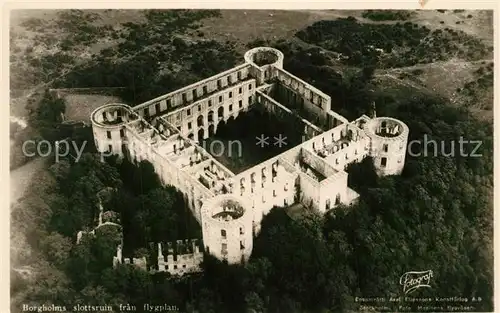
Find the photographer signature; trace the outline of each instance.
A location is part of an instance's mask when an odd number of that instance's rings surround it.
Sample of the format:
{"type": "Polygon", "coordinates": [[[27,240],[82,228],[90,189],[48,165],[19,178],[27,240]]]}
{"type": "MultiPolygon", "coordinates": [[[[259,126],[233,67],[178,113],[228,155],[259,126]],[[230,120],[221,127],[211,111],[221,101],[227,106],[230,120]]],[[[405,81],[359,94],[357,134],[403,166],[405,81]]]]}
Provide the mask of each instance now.
{"type": "Polygon", "coordinates": [[[431,288],[430,283],[433,276],[432,270],[425,271],[412,271],[404,273],[400,278],[400,283],[403,287],[403,291],[406,295],[417,289],[421,287],[426,287],[431,288]]]}

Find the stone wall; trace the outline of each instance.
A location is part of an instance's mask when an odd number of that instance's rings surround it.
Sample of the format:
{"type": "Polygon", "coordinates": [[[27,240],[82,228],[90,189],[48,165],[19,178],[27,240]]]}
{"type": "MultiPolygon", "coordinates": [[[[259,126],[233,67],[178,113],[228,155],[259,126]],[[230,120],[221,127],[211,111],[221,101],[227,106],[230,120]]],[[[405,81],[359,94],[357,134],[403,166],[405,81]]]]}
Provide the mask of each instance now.
{"type": "Polygon", "coordinates": [[[126,129],[126,125],[139,118],[138,116],[134,114],[128,106],[123,104],[108,104],[97,109],[92,113],[91,118],[94,141],[97,151],[104,154],[111,154],[111,153],[123,156],[123,151],[122,146],[124,143],[126,129]]]}
{"type": "Polygon", "coordinates": [[[252,65],[246,64],[242,64],[231,69],[190,85],[146,102],[134,107],[133,110],[138,113],[141,117],[152,117],[164,114],[171,110],[191,104],[201,98],[207,98],[207,96],[223,90],[232,85],[236,82],[240,82],[249,78],[249,70],[252,65]]]}
{"type": "Polygon", "coordinates": [[[318,203],[318,210],[323,213],[341,204],[349,204],[352,200],[348,193],[348,184],[347,186],[348,175],[345,171],[340,171],[320,182],[319,192],[320,196],[318,203]]]}
{"type": "Polygon", "coordinates": [[[304,129],[303,133],[306,140],[314,137],[323,132],[322,129],[313,124],[309,121],[301,117],[296,113],[281,104],[263,92],[257,91],[256,94],[256,100],[266,111],[278,116],[283,114],[286,115],[290,115],[296,123],[301,123],[300,127],[304,129]]]}
{"type": "Polygon", "coordinates": [[[379,117],[371,120],[366,124],[365,129],[366,133],[371,138],[370,154],[373,158],[374,165],[379,175],[400,175],[404,167],[406,154],[409,131],[407,126],[402,121],[387,117],[379,117]]]}
{"type": "Polygon", "coordinates": [[[225,122],[231,117],[236,118],[240,112],[246,112],[252,103],[252,98],[255,93],[256,85],[254,79],[249,78],[239,83],[229,86],[224,89],[193,103],[193,104],[185,106],[165,115],[162,118],[179,130],[182,135],[193,139],[198,142],[216,133],[218,124],[221,120],[225,122]]]}
{"type": "Polygon", "coordinates": [[[226,261],[230,264],[235,264],[248,261],[253,247],[253,236],[252,225],[253,219],[251,199],[233,194],[227,194],[225,195],[219,195],[207,200],[203,205],[202,212],[202,222],[203,242],[206,251],[220,260],[226,261]]]}
{"type": "Polygon", "coordinates": [[[331,98],[327,95],[316,88],[290,73],[283,69],[277,69],[277,79],[282,85],[286,86],[302,97],[306,101],[307,101],[312,105],[319,107],[322,111],[327,112],[331,110],[331,98]]]}
{"type": "Polygon", "coordinates": [[[254,230],[257,234],[260,230],[260,223],[263,217],[275,206],[281,207],[291,205],[294,201],[295,194],[294,187],[297,176],[295,170],[291,164],[279,156],[276,156],[249,169],[239,174],[232,178],[233,194],[250,198],[252,202],[254,230]]]}
{"type": "Polygon", "coordinates": [[[146,257],[136,258],[123,258],[122,251],[122,247],[120,244],[117,248],[117,250],[116,254],[113,258],[113,267],[117,267],[119,264],[123,264],[132,265],[146,271],[147,269],[147,261],[146,257]]]}
{"type": "Polygon", "coordinates": [[[159,272],[165,271],[173,275],[181,276],[185,274],[198,272],[202,271],[201,264],[203,261],[203,253],[201,250],[197,239],[192,239],[183,241],[178,239],[176,243],[169,242],[165,245],[161,243],[158,243],[158,253],[157,266],[159,272]]]}

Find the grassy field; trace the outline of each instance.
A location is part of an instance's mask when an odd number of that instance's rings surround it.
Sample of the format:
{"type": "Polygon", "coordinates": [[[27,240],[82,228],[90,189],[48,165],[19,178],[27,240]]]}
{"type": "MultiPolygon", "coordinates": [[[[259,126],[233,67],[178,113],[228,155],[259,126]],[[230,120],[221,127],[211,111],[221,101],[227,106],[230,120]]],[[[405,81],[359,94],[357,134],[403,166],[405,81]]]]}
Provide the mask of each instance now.
{"type": "Polygon", "coordinates": [[[61,96],[66,102],[65,120],[90,122],[90,116],[92,112],[99,107],[106,104],[113,103],[124,103],[120,97],[111,95],[105,95],[85,93],[68,93],[61,96]]]}
{"type": "MultiPolygon", "coordinates": [[[[308,11],[277,11],[244,10],[240,11],[222,11],[222,19],[208,19],[202,28],[206,35],[221,40],[233,40],[238,42],[238,47],[243,52],[247,49],[247,45],[257,39],[261,39],[272,42],[280,39],[285,39],[297,41],[305,48],[312,46],[292,36],[298,31],[320,20],[331,20],[353,16],[362,23],[375,24],[393,24],[404,21],[375,21],[362,17],[364,11],[341,10],[321,11],[314,10],[308,11]]],[[[392,85],[409,86],[418,91],[424,89],[429,92],[433,92],[450,99],[453,104],[458,106],[465,105],[470,107],[475,116],[485,120],[491,121],[493,116],[493,85],[478,92],[478,96],[473,99],[456,90],[463,89],[465,84],[476,79],[474,72],[486,63],[494,61],[491,53],[487,59],[475,61],[468,61],[454,57],[445,61],[439,61],[407,67],[395,68],[388,70],[377,70],[376,74],[382,81],[392,85]],[[417,70],[418,76],[412,73],[417,70]]],[[[425,26],[431,30],[441,30],[450,29],[456,31],[461,31],[479,40],[488,47],[493,47],[493,15],[491,11],[466,10],[457,13],[452,10],[441,12],[430,10],[417,10],[406,22],[411,22],[421,26],[425,26]]],[[[334,70],[342,72],[348,68],[341,64],[335,64],[334,70]]],[[[383,84],[379,87],[384,88],[383,84]]]]}
{"type": "Polygon", "coordinates": [[[255,110],[252,110],[246,113],[240,115],[235,120],[231,120],[224,124],[220,123],[216,133],[200,143],[216,159],[234,173],[238,174],[287,150],[295,146],[300,143],[302,133],[292,122],[284,119],[280,119],[270,114],[262,115],[255,110]],[[286,137],[283,141],[281,146],[278,145],[275,138],[282,138],[286,137]],[[267,138],[263,144],[259,145],[259,138],[267,138]],[[252,124],[255,127],[247,127],[252,124]]]}
{"type": "Polygon", "coordinates": [[[456,59],[452,59],[447,61],[401,68],[398,68],[382,71],[378,74],[378,78],[387,83],[390,83],[411,86],[416,89],[420,89],[425,88],[427,91],[439,94],[449,99],[452,104],[459,106],[468,106],[476,117],[486,121],[492,121],[493,115],[493,96],[494,94],[493,83],[480,90],[476,90],[477,95],[473,96],[466,95],[463,89],[465,84],[477,81],[478,78],[476,72],[492,62],[488,60],[482,60],[470,62],[456,59]]]}
{"type": "MultiPolygon", "coordinates": [[[[32,10],[12,12],[11,65],[12,87],[18,91],[11,101],[11,114],[18,116],[25,116],[23,97],[32,89],[49,82],[70,70],[75,66],[89,61],[92,56],[107,48],[114,47],[123,42],[123,38],[115,35],[124,29],[125,22],[139,24],[145,21],[144,10],[88,10],[84,12],[88,18],[82,25],[91,29],[96,35],[83,39],[66,51],[59,41],[63,41],[71,34],[72,26],[60,22],[61,16],[60,11],[44,10],[32,10]],[[29,61],[62,52],[68,56],[67,60],[51,71],[39,73],[35,62],[29,61]]],[[[214,39],[222,43],[234,41],[237,52],[242,53],[248,49],[248,45],[257,40],[272,42],[281,39],[300,41],[294,34],[320,20],[332,20],[354,16],[360,23],[375,24],[394,24],[400,22],[411,22],[435,30],[451,29],[469,34],[488,46],[492,46],[493,38],[492,12],[472,10],[446,10],[441,12],[432,10],[416,10],[404,21],[376,21],[363,17],[364,11],[342,10],[273,11],[265,10],[221,10],[221,17],[212,17],[204,19],[199,28],[191,30],[183,37],[214,39]]],[[[470,80],[477,63],[456,59],[442,61],[417,66],[422,72],[416,79],[409,74],[417,68],[399,68],[377,74],[390,75],[402,80],[404,84],[420,85],[451,99],[459,105],[466,100],[454,93],[470,80]],[[407,72],[406,76],[399,74],[407,72]]],[[[477,105],[482,117],[491,118],[492,107],[491,103],[492,89],[485,92],[486,96],[480,96],[477,105]]],[[[92,96],[81,100],[85,103],[96,101],[92,96]]],[[[301,42],[305,47],[315,46],[301,42]]],[[[74,112],[79,110],[70,108],[68,112],[74,112]]]]}
{"type": "MultiPolygon", "coordinates": [[[[374,21],[362,17],[364,11],[356,10],[334,10],[322,11],[318,10],[286,11],[254,10],[222,10],[222,19],[210,19],[206,21],[201,29],[209,37],[215,37],[221,40],[234,40],[245,44],[259,38],[267,39],[288,38],[292,36],[299,30],[321,20],[331,20],[353,16],[363,23],[384,24],[394,24],[399,21],[374,21]]],[[[443,13],[432,10],[418,10],[411,18],[407,20],[434,29],[443,29],[448,27],[465,32],[480,38],[491,44],[493,43],[493,16],[492,12],[472,10],[466,10],[460,13],[455,13],[450,10],[443,13]],[[471,19],[466,17],[472,15],[471,19]]]]}

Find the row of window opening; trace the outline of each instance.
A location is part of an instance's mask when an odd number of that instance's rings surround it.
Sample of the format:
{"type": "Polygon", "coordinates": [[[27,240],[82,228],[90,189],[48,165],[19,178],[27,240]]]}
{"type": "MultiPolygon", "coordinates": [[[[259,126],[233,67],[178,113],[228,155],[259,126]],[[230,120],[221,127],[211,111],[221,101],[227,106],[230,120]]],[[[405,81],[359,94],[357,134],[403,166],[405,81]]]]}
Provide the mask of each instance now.
{"type": "MultiPolygon", "coordinates": [[[[157,114],[161,112],[160,103],[156,103],[155,106],[155,110],[157,114]]],[[[183,93],[181,96],[184,103],[188,101],[187,98],[187,94],[183,93]]],[[[149,108],[145,108],[144,111],[144,116],[148,117],[149,115],[149,108]]],[[[193,98],[195,101],[198,97],[196,93],[196,89],[195,89],[191,92],[193,92],[193,98]]],[[[171,99],[167,99],[167,108],[171,107],[172,106],[171,102],[172,100],[171,99]]],[[[243,87],[239,87],[238,91],[239,95],[243,93],[243,87]]],[[[228,95],[229,99],[233,98],[233,93],[231,90],[228,95]]],[[[223,100],[223,96],[221,95],[218,100],[220,104],[223,100]]],[[[210,107],[212,104],[212,99],[208,100],[208,106],[210,107]]],[[[187,116],[191,115],[191,111],[189,108],[187,111],[187,116]]],[[[203,88],[204,92],[202,93],[207,94],[206,86],[204,86],[203,88]]],[[[248,89],[251,90],[252,88],[252,84],[248,84],[248,89]]],[[[201,106],[198,106],[198,111],[201,112],[201,106]]]]}

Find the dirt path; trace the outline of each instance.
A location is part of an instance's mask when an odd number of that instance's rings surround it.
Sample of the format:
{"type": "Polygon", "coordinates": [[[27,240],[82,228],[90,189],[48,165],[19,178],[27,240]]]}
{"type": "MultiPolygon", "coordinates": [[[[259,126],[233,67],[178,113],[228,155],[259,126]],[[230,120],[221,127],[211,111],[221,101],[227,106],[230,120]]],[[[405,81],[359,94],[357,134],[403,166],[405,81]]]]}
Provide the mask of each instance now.
{"type": "Polygon", "coordinates": [[[395,82],[402,85],[420,90],[420,91],[429,92],[429,89],[424,86],[420,85],[417,84],[408,80],[403,80],[391,74],[387,74],[389,73],[385,74],[379,74],[374,76],[377,78],[386,77],[391,79],[395,82]]]}
{"type": "Polygon", "coordinates": [[[35,174],[45,165],[48,159],[39,157],[35,159],[20,167],[15,169],[10,172],[10,200],[11,208],[13,207],[12,204],[16,203],[25,193],[30,185],[30,183],[35,174]]]}

